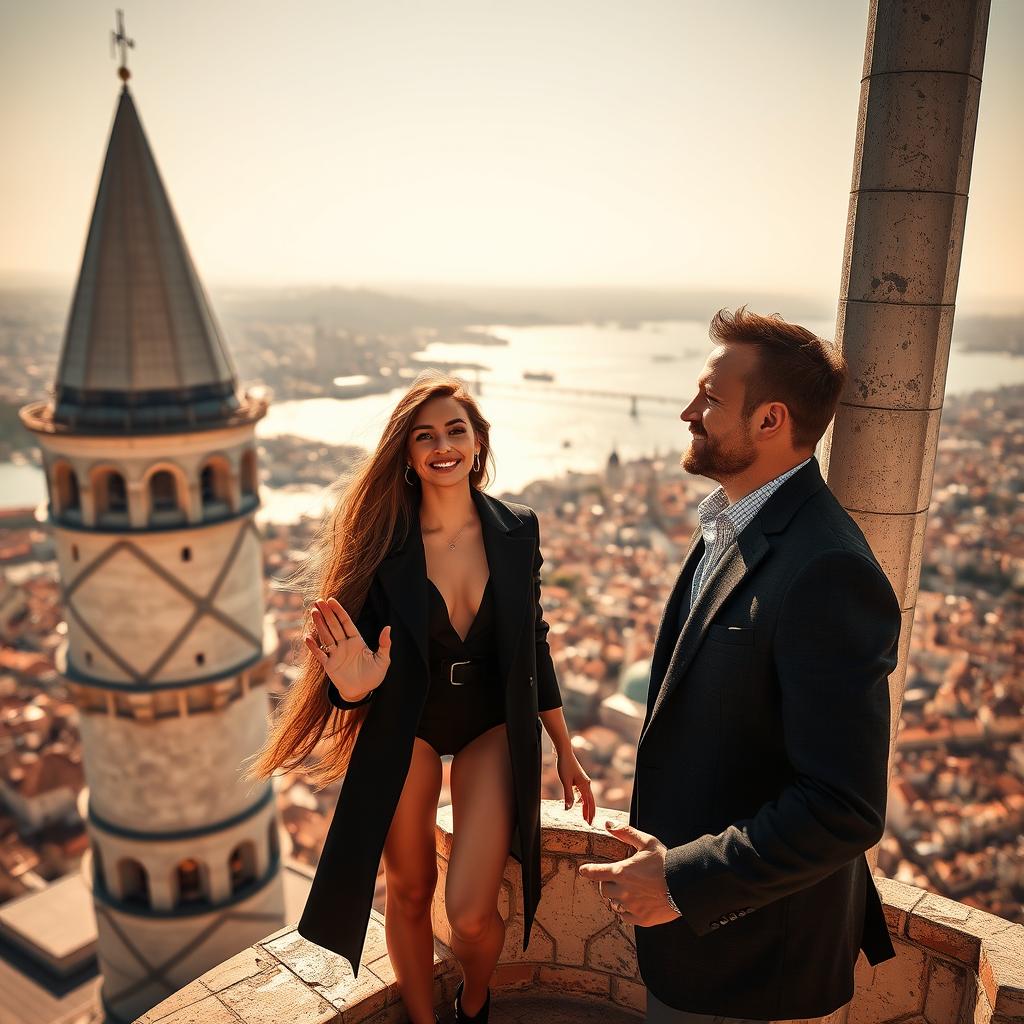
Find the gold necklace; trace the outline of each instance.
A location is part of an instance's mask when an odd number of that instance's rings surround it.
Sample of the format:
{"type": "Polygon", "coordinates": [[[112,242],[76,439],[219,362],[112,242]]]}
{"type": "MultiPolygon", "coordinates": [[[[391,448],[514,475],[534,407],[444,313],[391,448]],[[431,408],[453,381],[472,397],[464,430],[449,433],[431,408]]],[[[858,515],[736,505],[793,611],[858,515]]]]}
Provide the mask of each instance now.
{"type": "MultiPolygon", "coordinates": [[[[474,521],[471,519],[464,524],[449,541],[446,542],[449,550],[455,550],[456,546],[456,542],[465,529],[474,521]]],[[[432,534],[438,532],[442,529],[439,526],[438,528],[426,531],[427,534],[432,534]]]]}
{"type": "Polygon", "coordinates": [[[451,539],[448,543],[449,550],[455,550],[457,540],[463,531],[469,526],[471,521],[464,524],[451,539]]]}

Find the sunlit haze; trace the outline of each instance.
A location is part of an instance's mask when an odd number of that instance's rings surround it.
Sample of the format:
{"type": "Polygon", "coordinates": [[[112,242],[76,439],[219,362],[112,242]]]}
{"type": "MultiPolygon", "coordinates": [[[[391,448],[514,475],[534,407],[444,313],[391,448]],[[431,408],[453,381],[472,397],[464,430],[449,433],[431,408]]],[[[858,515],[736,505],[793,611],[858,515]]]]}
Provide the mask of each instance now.
{"type": "MultiPolygon", "coordinates": [[[[208,284],[358,284],[619,285],[682,288],[741,287],[806,295],[830,304],[838,297],[869,3],[743,0],[711,4],[678,0],[484,3],[469,0],[436,2],[168,3],[139,0],[125,7],[134,97],[199,272],[208,284]]],[[[46,279],[70,286],[79,264],[119,85],[107,43],[115,17],[112,3],[48,2],[5,5],[0,15],[3,160],[0,164],[0,281],[46,279]]],[[[1019,48],[1024,35],[1024,2],[993,0],[958,302],[972,309],[1024,304],[1024,203],[1016,176],[1024,162],[1018,107],[1024,94],[1019,48]]]]}

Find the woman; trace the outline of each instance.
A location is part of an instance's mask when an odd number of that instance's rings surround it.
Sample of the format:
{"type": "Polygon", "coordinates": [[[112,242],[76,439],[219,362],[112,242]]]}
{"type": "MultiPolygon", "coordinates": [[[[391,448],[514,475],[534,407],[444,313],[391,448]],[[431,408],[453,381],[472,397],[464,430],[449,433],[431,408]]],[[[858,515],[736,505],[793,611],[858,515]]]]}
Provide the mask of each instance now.
{"type": "Polygon", "coordinates": [[[301,764],[322,739],[328,748],[310,773],[317,784],[346,775],[298,930],[305,937],[346,957],[357,975],[381,856],[386,877],[385,932],[388,953],[412,1024],[434,1021],[431,907],[437,875],[434,830],[442,774],[441,755],[453,754],[450,779],[454,829],[444,894],[453,950],[464,971],[455,1002],[456,1021],[486,1021],[490,999],[488,983],[505,941],[505,924],[496,906],[508,853],[521,862],[525,950],[540,894],[540,722],[552,740],[567,808],[579,789],[584,819],[592,823],[595,808],[588,777],[573,754],[546,636],[548,629],[539,600],[541,559],[536,513],[484,494],[489,458],[489,424],[459,379],[428,370],[417,378],[392,413],[376,450],[358,470],[324,529],[306,575],[314,601],[302,672],[283,699],[282,710],[249,775],[260,777],[301,764]]]}

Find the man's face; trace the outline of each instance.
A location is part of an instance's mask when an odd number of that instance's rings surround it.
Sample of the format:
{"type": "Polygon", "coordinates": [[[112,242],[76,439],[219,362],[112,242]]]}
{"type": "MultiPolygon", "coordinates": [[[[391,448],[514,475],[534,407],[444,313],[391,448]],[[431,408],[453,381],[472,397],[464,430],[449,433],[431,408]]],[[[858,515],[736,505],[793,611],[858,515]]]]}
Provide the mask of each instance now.
{"type": "Polygon", "coordinates": [[[708,357],[698,379],[696,395],[679,417],[689,425],[691,436],[689,448],[684,451],[680,464],[688,472],[719,481],[747,470],[758,457],[758,450],[751,434],[750,419],[742,415],[747,376],[755,374],[758,368],[758,352],[754,345],[726,342],[717,344],[708,357]]]}

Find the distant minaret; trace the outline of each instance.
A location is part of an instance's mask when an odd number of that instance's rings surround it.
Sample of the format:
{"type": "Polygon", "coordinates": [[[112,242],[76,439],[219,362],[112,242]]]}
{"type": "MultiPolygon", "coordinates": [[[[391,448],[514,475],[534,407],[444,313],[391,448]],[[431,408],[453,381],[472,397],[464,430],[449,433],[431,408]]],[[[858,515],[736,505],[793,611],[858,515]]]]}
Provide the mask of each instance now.
{"type": "Polygon", "coordinates": [[[40,443],[49,488],[49,522],[57,549],[68,629],[57,663],[78,706],[88,793],[87,824],[92,851],[82,864],[94,894],[104,1009],[112,1022],[129,1022],[204,972],[286,923],[275,802],[271,783],[255,786],[241,779],[240,762],[263,743],[269,719],[265,684],[276,658],[277,632],[265,617],[261,541],[253,518],[259,504],[255,424],[266,412],[266,400],[238,392],[235,369],[185,245],[127,86],[126,39],[118,12],[122,84],[51,399],[25,405],[20,418],[40,443]]]}
{"type": "Polygon", "coordinates": [[[616,448],[613,444],[612,450],[607,460],[606,465],[605,476],[607,485],[612,489],[616,489],[622,486],[624,477],[622,464],[616,448]]]}

